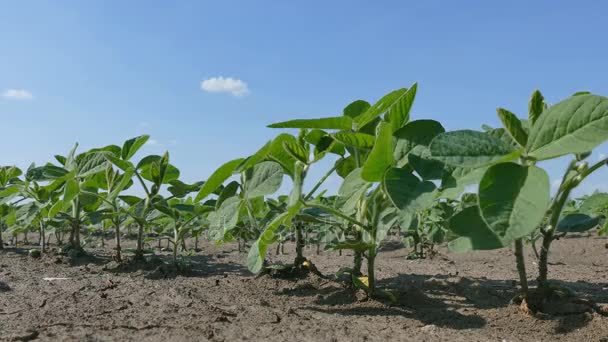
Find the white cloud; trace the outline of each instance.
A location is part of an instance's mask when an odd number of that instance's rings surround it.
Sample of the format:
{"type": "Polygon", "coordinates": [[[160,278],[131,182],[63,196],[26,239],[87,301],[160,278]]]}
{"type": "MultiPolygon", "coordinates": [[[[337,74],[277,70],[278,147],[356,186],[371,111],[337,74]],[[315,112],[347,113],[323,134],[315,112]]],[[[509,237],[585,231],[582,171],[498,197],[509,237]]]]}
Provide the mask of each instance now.
{"type": "Polygon", "coordinates": [[[229,78],[231,77],[225,78],[221,76],[217,77],[214,77],[201,81],[201,90],[206,92],[217,93],[230,93],[234,96],[241,96],[245,95],[249,93],[248,85],[243,81],[239,79],[229,78]]]}
{"type": "Polygon", "coordinates": [[[33,96],[29,91],[21,89],[7,89],[1,96],[7,99],[18,100],[29,100],[33,99],[33,96]]]}
{"type": "Polygon", "coordinates": [[[601,153],[597,156],[597,160],[600,161],[606,158],[607,156],[606,154],[602,153],[601,153]]]}

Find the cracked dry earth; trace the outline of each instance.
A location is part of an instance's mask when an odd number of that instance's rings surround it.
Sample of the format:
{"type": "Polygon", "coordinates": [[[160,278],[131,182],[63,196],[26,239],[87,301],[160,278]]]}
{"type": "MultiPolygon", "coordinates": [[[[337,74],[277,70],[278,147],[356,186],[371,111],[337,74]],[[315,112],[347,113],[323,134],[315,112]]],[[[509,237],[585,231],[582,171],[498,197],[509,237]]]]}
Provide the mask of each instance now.
{"type": "MultiPolygon", "coordinates": [[[[513,281],[517,276],[510,250],[453,254],[441,250],[439,257],[425,260],[405,260],[409,250],[388,244],[383,249],[377,261],[377,275],[380,285],[398,295],[395,303],[368,301],[339,282],[315,276],[300,280],[282,280],[266,277],[254,278],[243,265],[246,255],[236,251],[236,245],[215,246],[206,243],[200,252],[191,257],[191,272],[177,275],[157,259],[141,264],[118,265],[110,261],[110,247],[87,250],[92,256],[75,260],[48,254],[37,260],[27,256],[27,247],[8,248],[0,252],[0,340],[27,341],[31,340],[100,341],[231,341],[235,340],[292,341],[442,341],[608,341],[608,317],[595,313],[559,312],[555,314],[533,317],[524,314],[508,302],[516,292],[513,281]]],[[[574,237],[555,241],[551,256],[550,277],[604,308],[608,308],[608,258],[607,239],[574,237]]],[[[330,275],[352,262],[352,256],[328,252],[316,256],[313,248],[305,252],[323,274],[330,275]]],[[[286,255],[269,257],[273,261],[290,261],[294,253],[288,246],[286,255]]],[[[535,257],[528,255],[530,278],[535,276],[535,257]]],[[[168,263],[169,256],[161,255],[168,263]]]]}

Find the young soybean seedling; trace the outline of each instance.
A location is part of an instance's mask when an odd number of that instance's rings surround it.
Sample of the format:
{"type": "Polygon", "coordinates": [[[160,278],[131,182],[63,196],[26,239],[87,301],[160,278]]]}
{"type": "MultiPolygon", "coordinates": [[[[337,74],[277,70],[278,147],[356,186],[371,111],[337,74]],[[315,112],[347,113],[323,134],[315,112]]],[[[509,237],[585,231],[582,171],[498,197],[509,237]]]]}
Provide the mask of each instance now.
{"type": "Polygon", "coordinates": [[[522,289],[522,298],[527,300],[533,310],[543,310],[543,303],[554,296],[556,288],[547,281],[547,265],[550,246],[557,236],[556,232],[581,231],[597,225],[595,218],[578,216],[563,216],[562,212],[571,192],[585,178],[602,167],[607,161],[603,160],[590,167],[580,160],[596,147],[608,139],[608,98],[587,93],[577,94],[551,107],[547,107],[540,92],[536,91],[532,96],[529,107],[529,121],[523,121],[504,109],[499,109],[498,114],[505,128],[484,133],[466,130],[444,133],[435,138],[429,147],[434,158],[455,166],[475,168],[487,167],[479,185],[479,206],[465,209],[453,217],[450,223],[450,230],[457,236],[449,243],[451,250],[496,249],[513,243],[522,289]],[[532,292],[528,288],[522,240],[539,229],[542,235],[543,243],[540,252],[538,286],[532,292]],[[535,164],[540,161],[557,158],[566,155],[574,155],[563,177],[557,192],[551,200],[548,174],[535,164]]]}

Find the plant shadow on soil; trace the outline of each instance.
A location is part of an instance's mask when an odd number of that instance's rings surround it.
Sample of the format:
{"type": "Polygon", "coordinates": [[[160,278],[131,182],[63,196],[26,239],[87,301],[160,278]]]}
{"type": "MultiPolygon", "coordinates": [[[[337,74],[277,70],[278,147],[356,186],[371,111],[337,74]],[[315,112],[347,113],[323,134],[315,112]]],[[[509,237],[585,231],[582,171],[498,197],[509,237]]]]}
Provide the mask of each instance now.
{"type": "MultiPolygon", "coordinates": [[[[314,306],[301,307],[302,309],[331,314],[350,316],[401,316],[417,320],[424,324],[459,330],[464,329],[483,329],[488,320],[475,312],[479,310],[490,310],[512,306],[513,313],[517,315],[526,315],[509,302],[518,293],[512,280],[494,280],[485,278],[455,277],[443,274],[425,275],[404,274],[392,278],[379,280],[378,288],[387,289],[396,297],[396,302],[361,301],[361,297],[350,287],[335,283],[325,287],[313,282],[302,282],[293,288],[276,292],[278,296],[315,297],[314,306]]],[[[537,315],[536,319],[557,321],[555,332],[563,334],[585,327],[594,318],[591,313],[563,315],[537,315]]],[[[556,285],[571,288],[593,302],[599,304],[608,304],[608,294],[602,293],[600,285],[586,282],[572,282],[554,281],[556,285]]]]}

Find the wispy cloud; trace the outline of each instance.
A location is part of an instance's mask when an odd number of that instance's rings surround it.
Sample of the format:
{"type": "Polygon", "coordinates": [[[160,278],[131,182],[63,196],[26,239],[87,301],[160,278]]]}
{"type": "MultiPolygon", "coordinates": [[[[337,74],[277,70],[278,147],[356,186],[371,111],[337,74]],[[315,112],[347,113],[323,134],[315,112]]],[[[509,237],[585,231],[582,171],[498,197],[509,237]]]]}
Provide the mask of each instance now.
{"type": "Polygon", "coordinates": [[[603,153],[599,153],[597,157],[597,160],[600,161],[606,158],[607,156],[607,155],[603,153]]]}
{"type": "Polygon", "coordinates": [[[2,93],[2,97],[7,99],[16,100],[29,100],[33,99],[33,96],[29,91],[21,89],[9,89],[2,93]]]}
{"type": "Polygon", "coordinates": [[[235,96],[242,96],[247,94],[250,92],[247,83],[239,79],[231,78],[230,77],[226,78],[221,76],[217,77],[214,77],[201,81],[201,90],[212,93],[229,93],[235,96]]]}

